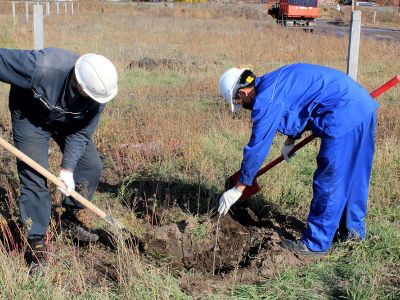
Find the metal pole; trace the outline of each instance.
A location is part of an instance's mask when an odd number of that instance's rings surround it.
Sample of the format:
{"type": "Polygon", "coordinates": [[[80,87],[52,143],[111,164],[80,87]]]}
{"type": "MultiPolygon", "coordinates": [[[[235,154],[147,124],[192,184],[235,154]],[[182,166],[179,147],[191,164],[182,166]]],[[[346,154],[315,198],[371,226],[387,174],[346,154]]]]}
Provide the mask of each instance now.
{"type": "Polygon", "coordinates": [[[71,14],[73,17],[74,13],[74,4],[75,3],[71,2],[71,14]]]}
{"type": "Polygon", "coordinates": [[[39,50],[39,49],[43,49],[44,42],[43,41],[43,6],[39,4],[35,4],[34,7],[34,49],[39,50]]]}
{"type": "Polygon", "coordinates": [[[376,11],[374,11],[373,18],[373,22],[375,25],[376,21],[376,11]]]}
{"type": "Polygon", "coordinates": [[[29,2],[26,1],[25,4],[25,13],[26,21],[28,24],[29,20],[29,2]]]}
{"type": "Polygon", "coordinates": [[[361,11],[352,11],[351,25],[349,39],[348,61],[347,70],[347,74],[355,80],[357,80],[358,65],[359,57],[360,38],[361,28],[361,11]]]}

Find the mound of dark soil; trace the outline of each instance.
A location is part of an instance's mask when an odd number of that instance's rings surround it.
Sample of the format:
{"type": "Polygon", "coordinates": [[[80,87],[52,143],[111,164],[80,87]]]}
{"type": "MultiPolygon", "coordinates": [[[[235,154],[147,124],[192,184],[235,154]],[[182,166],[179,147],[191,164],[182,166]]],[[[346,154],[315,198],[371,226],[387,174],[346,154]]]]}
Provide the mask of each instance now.
{"type": "Polygon", "coordinates": [[[195,72],[204,71],[208,69],[208,68],[212,68],[218,65],[222,65],[222,62],[214,60],[204,62],[178,58],[155,58],[146,57],[135,60],[132,60],[127,67],[129,69],[137,68],[146,70],[150,71],[157,70],[163,70],[185,72],[195,72]]]}
{"type": "Polygon", "coordinates": [[[304,259],[282,248],[280,242],[283,236],[294,236],[290,231],[297,235],[297,228],[291,228],[286,221],[282,222],[275,220],[266,220],[260,221],[249,207],[235,210],[235,215],[228,215],[221,217],[217,242],[215,243],[218,216],[213,218],[207,222],[199,223],[198,219],[194,218],[179,222],[161,226],[152,227],[152,230],[148,230],[145,239],[147,243],[147,250],[155,255],[169,260],[173,268],[201,271],[202,273],[217,274],[225,276],[233,272],[239,277],[241,281],[250,282],[258,281],[261,277],[270,277],[277,274],[286,268],[300,265],[306,263],[304,259]],[[214,260],[214,250],[216,255],[214,260]]]}
{"type": "Polygon", "coordinates": [[[174,59],[170,59],[166,58],[156,59],[146,57],[140,59],[131,61],[127,68],[131,69],[134,68],[138,68],[148,70],[162,69],[173,70],[182,70],[191,71],[198,70],[198,66],[196,62],[186,61],[174,59]]]}
{"type": "Polygon", "coordinates": [[[300,237],[305,225],[294,217],[282,215],[271,207],[266,206],[265,201],[261,201],[258,206],[257,199],[237,203],[232,208],[229,214],[220,218],[219,231],[216,239],[218,216],[215,210],[221,191],[210,189],[201,185],[182,182],[169,182],[151,178],[145,179],[143,175],[141,179],[133,177],[124,183],[126,190],[123,199],[124,204],[140,218],[146,220],[148,228],[143,239],[146,244],[146,252],[160,261],[169,263],[172,269],[183,270],[190,270],[204,274],[211,276],[216,280],[215,274],[221,277],[230,276],[245,282],[253,282],[276,275],[288,267],[298,266],[308,261],[280,247],[280,241],[284,238],[294,239],[300,237]]]}

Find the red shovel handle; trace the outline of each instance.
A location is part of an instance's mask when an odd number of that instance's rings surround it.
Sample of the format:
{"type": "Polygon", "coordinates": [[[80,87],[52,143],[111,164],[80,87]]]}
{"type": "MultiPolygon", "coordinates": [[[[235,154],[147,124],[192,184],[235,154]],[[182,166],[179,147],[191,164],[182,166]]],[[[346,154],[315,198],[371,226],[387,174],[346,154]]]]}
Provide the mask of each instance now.
{"type": "MultiPolygon", "coordinates": [[[[258,192],[261,188],[256,181],[256,178],[262,175],[271,169],[284,160],[283,156],[281,155],[267,164],[258,171],[253,181],[252,186],[246,187],[245,192],[248,188],[249,191],[246,193],[246,197],[242,197],[241,199],[246,199],[252,195],[258,192]],[[255,187],[252,189],[253,185],[255,187]]],[[[371,93],[371,97],[375,98],[379,96],[386,91],[395,85],[400,82],[400,75],[397,75],[377,89],[371,93]]],[[[313,133],[295,145],[291,153],[292,154],[306,145],[317,137],[313,133]]],[[[240,175],[241,169],[229,177],[227,181],[227,188],[230,188],[236,185],[237,182],[240,175]]]]}
{"type": "MultiPolygon", "coordinates": [[[[271,169],[284,160],[284,158],[281,154],[280,156],[276,158],[267,164],[258,171],[255,177],[256,178],[262,175],[271,169]]],[[[311,134],[311,135],[305,138],[294,146],[290,154],[293,154],[298,150],[309,143],[317,137],[313,134],[311,134]]]]}
{"type": "Polygon", "coordinates": [[[371,96],[371,97],[375,98],[379,96],[386,91],[395,85],[400,82],[400,75],[396,75],[396,76],[386,83],[380,87],[378,88],[370,94],[371,96]]]}

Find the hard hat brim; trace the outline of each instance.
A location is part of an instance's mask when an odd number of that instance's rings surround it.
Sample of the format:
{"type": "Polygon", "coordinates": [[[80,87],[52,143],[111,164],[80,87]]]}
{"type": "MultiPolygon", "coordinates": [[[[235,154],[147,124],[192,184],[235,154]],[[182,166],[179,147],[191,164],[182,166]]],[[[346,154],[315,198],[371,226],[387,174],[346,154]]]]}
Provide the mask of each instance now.
{"type": "Polygon", "coordinates": [[[233,104],[235,103],[231,102],[231,109],[232,113],[234,113],[238,112],[241,108],[242,106],[238,104],[233,104]]]}
{"type": "Polygon", "coordinates": [[[93,94],[90,91],[90,90],[83,88],[84,92],[92,99],[97,102],[101,104],[105,103],[111,100],[116,96],[118,92],[118,88],[116,87],[115,89],[111,91],[107,97],[97,97],[93,94]]]}

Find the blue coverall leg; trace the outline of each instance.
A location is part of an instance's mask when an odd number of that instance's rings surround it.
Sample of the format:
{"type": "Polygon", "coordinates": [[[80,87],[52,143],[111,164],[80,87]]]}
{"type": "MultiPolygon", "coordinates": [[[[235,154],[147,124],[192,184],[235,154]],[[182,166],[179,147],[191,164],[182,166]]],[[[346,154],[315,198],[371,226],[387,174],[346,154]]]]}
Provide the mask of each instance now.
{"type": "Polygon", "coordinates": [[[307,227],[301,239],[310,250],[323,252],[329,249],[343,214],[344,218],[342,223],[347,233],[355,234],[361,238],[365,237],[365,219],[369,185],[374,151],[374,135],[376,118],[375,113],[351,131],[337,138],[322,137],[320,151],[317,157],[317,169],[314,174],[313,185],[313,197],[307,223],[307,227]]]}
{"type": "MultiPolygon", "coordinates": [[[[19,200],[21,218],[28,231],[28,238],[32,239],[45,235],[50,221],[51,207],[51,197],[47,187],[47,182],[45,178],[21,161],[18,160],[17,165],[20,181],[20,190],[21,194],[19,200]]],[[[13,110],[12,114],[13,136],[16,147],[44,167],[48,169],[48,150],[50,137],[53,137],[63,151],[63,140],[61,136],[53,134],[48,130],[42,127],[33,125],[31,121],[23,116],[20,110],[13,110]]],[[[77,190],[80,188],[85,189],[85,195],[90,200],[100,179],[102,165],[100,159],[99,155],[94,144],[90,140],[74,171],[74,178],[76,182],[77,190]]],[[[83,208],[72,199],[66,198],[65,204],[73,206],[76,208],[83,208]]]]}

